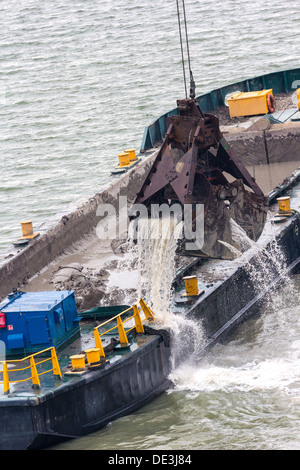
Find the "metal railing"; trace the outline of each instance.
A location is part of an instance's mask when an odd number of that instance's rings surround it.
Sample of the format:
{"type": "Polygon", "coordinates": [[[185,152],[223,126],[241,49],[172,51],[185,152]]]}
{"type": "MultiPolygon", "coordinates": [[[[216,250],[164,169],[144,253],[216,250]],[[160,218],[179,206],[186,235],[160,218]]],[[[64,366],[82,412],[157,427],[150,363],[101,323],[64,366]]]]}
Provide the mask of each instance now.
{"type": "Polygon", "coordinates": [[[0,383],[4,385],[4,394],[9,394],[9,386],[10,382],[17,383],[32,380],[32,388],[40,388],[41,385],[39,377],[47,373],[52,372],[56,378],[61,379],[62,377],[60,368],[55,349],[54,347],[50,347],[21,359],[17,359],[8,361],[0,361],[0,364],[2,364],[2,369],[3,379],[0,383]],[[17,372],[23,372],[30,369],[31,375],[25,378],[17,380],[15,379],[11,380],[10,375],[17,372]],[[52,361],[52,368],[38,373],[37,366],[38,366],[48,361],[52,361]],[[8,365],[11,364],[21,363],[29,360],[29,365],[22,368],[16,369],[9,369],[8,365]],[[47,351],[51,351],[51,356],[45,359],[39,360],[39,362],[36,362],[35,357],[42,354],[46,353],[47,351]]]}
{"type": "Polygon", "coordinates": [[[95,345],[100,351],[100,357],[105,357],[105,354],[101,339],[101,337],[105,335],[115,329],[119,330],[118,331],[119,339],[121,345],[129,345],[127,334],[134,329],[135,329],[137,333],[144,333],[143,322],[147,320],[154,321],[155,319],[152,311],[146,304],[142,298],[139,301],[141,309],[140,309],[139,308],[138,304],[134,304],[134,305],[104,322],[94,328],[94,333],[95,345]],[[117,324],[111,328],[99,334],[99,329],[108,324],[114,320],[116,320],[117,324]],[[124,324],[132,319],[134,319],[135,325],[125,331],[124,324]],[[134,314],[130,316],[123,320],[122,321],[122,317],[132,310],[134,314]],[[140,311],[142,310],[145,316],[145,317],[142,321],[140,311]]]}

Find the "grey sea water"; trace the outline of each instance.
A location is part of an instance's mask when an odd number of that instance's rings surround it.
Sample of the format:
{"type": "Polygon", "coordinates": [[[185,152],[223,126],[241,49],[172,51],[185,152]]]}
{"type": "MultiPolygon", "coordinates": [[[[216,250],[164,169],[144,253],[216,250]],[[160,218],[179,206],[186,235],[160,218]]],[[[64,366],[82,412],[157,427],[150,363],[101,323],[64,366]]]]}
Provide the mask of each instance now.
{"type": "MultiPolygon", "coordinates": [[[[114,178],[109,174],[117,162],[117,154],[129,146],[139,149],[145,126],[165,112],[175,107],[177,99],[184,97],[181,61],[177,22],[176,2],[108,0],[0,0],[0,170],[0,256],[20,234],[20,220],[33,219],[35,230],[49,218],[84,195],[90,195],[104,187],[114,178]]],[[[251,330],[241,328],[232,344],[218,347],[201,366],[174,372],[174,390],[163,395],[130,417],[125,417],[91,436],[62,445],[57,448],[128,449],[300,449],[299,422],[300,407],[299,398],[299,309],[297,281],[292,281],[285,290],[286,305],[277,300],[265,307],[267,315],[253,322],[251,330]]],[[[299,67],[300,1],[274,0],[242,2],[236,0],[208,1],[185,0],[186,6],[192,65],[197,95],[226,84],[261,74],[299,67]]]]}
{"type": "MultiPolygon", "coordinates": [[[[117,162],[117,155],[126,148],[133,147],[139,150],[145,126],[162,114],[176,106],[176,100],[184,96],[177,18],[176,2],[111,0],[18,0],[0,0],[0,168],[1,172],[0,195],[0,254],[4,252],[20,234],[20,220],[33,219],[35,229],[48,218],[85,194],[90,194],[106,185],[112,179],[110,172],[117,162]]],[[[226,0],[221,2],[186,0],[186,6],[192,66],[198,94],[235,81],[257,75],[298,66],[299,12],[299,1],[272,0],[245,2],[226,0]]]]}

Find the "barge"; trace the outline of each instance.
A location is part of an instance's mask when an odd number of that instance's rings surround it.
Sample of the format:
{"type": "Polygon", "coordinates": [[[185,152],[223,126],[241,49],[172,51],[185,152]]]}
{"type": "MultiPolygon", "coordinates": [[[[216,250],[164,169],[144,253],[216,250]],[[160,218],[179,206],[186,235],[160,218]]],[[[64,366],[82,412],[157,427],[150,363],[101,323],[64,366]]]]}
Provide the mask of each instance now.
{"type": "MultiPolygon", "coordinates": [[[[262,130],[261,116],[252,117],[250,130],[249,117],[221,127],[222,133],[239,154],[245,167],[256,166],[256,175],[270,163],[291,162],[287,176],[272,186],[267,196],[267,213],[258,236],[254,241],[243,229],[239,246],[225,243],[227,256],[200,256],[196,253],[189,257],[183,253],[176,254],[177,268],[171,281],[174,293],[169,310],[185,324],[200,325],[201,330],[195,329],[195,343],[191,352],[191,344],[179,329],[177,336],[163,316],[158,302],[153,303],[146,280],[145,300],[138,296],[136,266],[122,231],[114,238],[101,239],[104,212],[98,208],[114,207],[120,228],[122,212],[120,201],[126,200],[126,207],[133,204],[156,163],[167,128],[167,119],[177,114],[178,110],[168,113],[146,129],[138,162],[105,190],[83,203],[80,207],[60,215],[39,228],[39,237],[33,237],[26,246],[14,246],[0,264],[0,324],[2,360],[2,393],[0,400],[1,431],[0,449],[30,449],[45,448],[66,439],[74,439],[99,429],[114,419],[132,412],[171,386],[170,371],[192,354],[200,358],[217,342],[226,340],[238,325],[259,312],[262,302],[271,291],[300,269],[300,219],[297,211],[300,205],[299,136],[300,122],[290,120],[297,112],[290,112],[285,122],[279,122],[281,116],[268,113],[262,117],[271,124],[262,130]],[[125,307],[101,322],[92,307],[121,304],[125,307]],[[274,202],[281,196],[288,196],[291,208],[279,210],[274,202]],[[195,292],[186,291],[185,281],[196,280],[195,292]],[[249,153],[256,156],[249,166],[249,153]],[[262,152],[254,151],[249,142],[262,152]],[[242,146],[247,152],[240,152],[242,146]]],[[[278,95],[293,93],[294,82],[300,79],[300,68],[254,79],[225,87],[195,100],[208,104],[209,112],[221,117],[226,110],[226,95],[239,90],[273,88],[276,105],[278,95]]]]}

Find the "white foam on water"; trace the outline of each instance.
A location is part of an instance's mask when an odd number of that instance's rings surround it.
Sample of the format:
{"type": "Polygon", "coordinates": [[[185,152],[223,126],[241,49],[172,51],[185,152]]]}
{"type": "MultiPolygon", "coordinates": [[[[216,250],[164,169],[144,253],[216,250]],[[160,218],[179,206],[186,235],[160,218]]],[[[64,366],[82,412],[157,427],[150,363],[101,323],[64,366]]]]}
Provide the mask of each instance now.
{"type": "MultiPolygon", "coordinates": [[[[187,390],[197,394],[199,392],[224,391],[228,392],[237,391],[252,391],[274,390],[298,403],[299,399],[300,373],[299,363],[300,355],[300,342],[297,335],[300,331],[300,315],[297,307],[300,300],[300,290],[296,293],[293,279],[288,275],[285,255],[276,240],[272,242],[269,251],[263,249],[258,256],[256,265],[251,264],[251,255],[256,253],[261,247],[258,242],[252,242],[242,228],[232,221],[233,235],[234,241],[241,248],[240,252],[236,247],[226,244],[245,265],[253,286],[254,291],[258,293],[268,288],[275,275],[281,274],[285,283],[281,285],[269,295],[261,318],[259,331],[248,342],[246,325],[244,331],[246,338],[244,343],[233,342],[215,349],[216,353],[210,354],[201,364],[190,362],[180,366],[173,370],[170,377],[174,384],[174,390],[187,390]],[[222,356],[222,348],[227,359],[225,365],[222,356]]],[[[274,229],[268,217],[265,231],[269,233],[274,229]]]]}
{"type": "Polygon", "coordinates": [[[249,337],[245,324],[239,335],[238,340],[234,340],[226,345],[216,346],[201,364],[186,364],[173,370],[170,377],[173,382],[175,390],[180,391],[184,390],[197,395],[201,393],[220,391],[228,393],[237,392],[254,392],[263,393],[267,390],[277,395],[279,404],[282,400],[288,400],[289,406],[293,403],[297,406],[300,402],[299,390],[300,386],[300,342],[299,338],[300,328],[300,310],[296,304],[293,308],[287,308],[278,307],[275,299],[272,313],[269,304],[258,322],[258,326],[250,325],[257,330],[249,337]]]}
{"type": "MultiPolygon", "coordinates": [[[[238,340],[234,340],[226,345],[219,345],[199,364],[192,363],[181,365],[173,370],[170,377],[174,385],[174,391],[187,391],[192,399],[202,393],[220,392],[231,393],[244,393],[251,392],[263,395],[266,391],[276,395],[276,403],[280,406],[300,406],[300,369],[299,365],[300,357],[300,318],[298,306],[281,308],[274,298],[273,312],[268,302],[267,311],[263,311],[263,315],[258,321],[258,326],[250,325],[257,330],[248,336],[246,325],[239,333],[238,340]]],[[[290,299],[286,299],[288,304],[290,299]]]]}
{"type": "Polygon", "coordinates": [[[245,392],[272,389],[282,392],[292,397],[299,398],[299,385],[300,381],[299,360],[299,345],[297,345],[297,358],[291,359],[266,359],[260,362],[253,361],[237,367],[223,367],[212,364],[207,366],[197,367],[186,364],[177,368],[172,372],[170,377],[174,384],[176,390],[187,390],[191,392],[202,392],[223,391],[227,392],[240,391],[245,392]]]}

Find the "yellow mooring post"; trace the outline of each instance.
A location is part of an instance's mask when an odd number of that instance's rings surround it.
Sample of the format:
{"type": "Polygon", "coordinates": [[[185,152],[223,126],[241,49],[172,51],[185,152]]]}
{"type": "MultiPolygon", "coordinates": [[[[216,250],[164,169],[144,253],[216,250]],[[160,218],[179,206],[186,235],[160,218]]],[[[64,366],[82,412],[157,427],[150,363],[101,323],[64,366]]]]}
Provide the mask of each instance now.
{"type": "Polygon", "coordinates": [[[9,392],[9,379],[7,363],[5,362],[3,362],[3,380],[4,390],[4,394],[8,394],[9,392]]]}
{"type": "Polygon", "coordinates": [[[80,370],[85,369],[85,355],[83,354],[76,354],[78,355],[74,355],[70,356],[71,361],[73,370],[80,370]]]}
{"type": "Polygon", "coordinates": [[[128,153],[124,152],[119,154],[118,155],[119,161],[119,165],[122,166],[130,165],[129,164],[130,162],[130,158],[128,153]]]}
{"type": "Polygon", "coordinates": [[[126,345],[128,345],[129,344],[126,333],[124,328],[123,323],[120,317],[120,315],[118,315],[117,320],[118,330],[120,343],[126,345]]]}
{"type": "Polygon", "coordinates": [[[22,237],[18,239],[21,240],[30,240],[36,238],[39,234],[39,232],[34,233],[33,230],[33,224],[32,220],[21,221],[22,237]]]}
{"type": "Polygon", "coordinates": [[[133,307],[134,316],[135,324],[135,328],[137,333],[144,333],[144,329],[140,315],[138,305],[135,304],[133,307]]]}
{"type": "Polygon", "coordinates": [[[30,356],[30,365],[31,371],[32,387],[35,388],[40,388],[40,382],[36,367],[35,360],[33,356],[30,356]]]}
{"type": "Polygon", "coordinates": [[[271,219],[272,223],[280,223],[285,222],[288,218],[293,216],[294,213],[295,215],[295,211],[291,209],[290,204],[290,199],[289,195],[284,197],[277,198],[277,199],[279,210],[274,216],[275,217],[271,219]]]}
{"type": "Polygon", "coordinates": [[[187,276],[183,278],[183,279],[185,283],[186,293],[187,296],[191,296],[198,295],[199,291],[198,290],[197,277],[195,276],[187,276]]]}
{"type": "Polygon", "coordinates": [[[32,220],[26,220],[28,221],[23,221],[21,222],[22,234],[24,237],[27,236],[33,235],[33,225],[32,220]]]}
{"type": "Polygon", "coordinates": [[[285,213],[285,212],[289,212],[291,211],[290,204],[290,197],[286,196],[288,197],[283,197],[277,198],[279,209],[279,211],[285,213]]]}
{"type": "Polygon", "coordinates": [[[128,149],[123,152],[127,153],[129,155],[129,159],[131,163],[132,162],[136,160],[137,160],[136,153],[135,149],[128,149]]]}
{"type": "Polygon", "coordinates": [[[85,350],[85,351],[87,358],[87,362],[88,364],[92,364],[99,363],[100,361],[100,348],[92,348],[85,350]]]}

